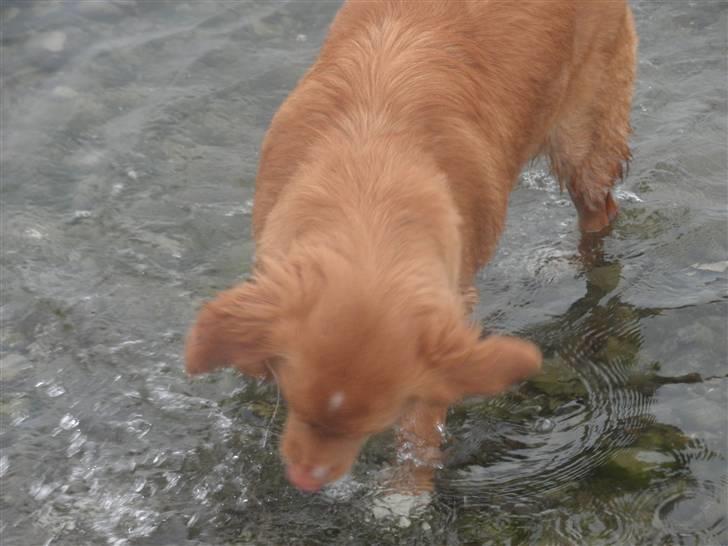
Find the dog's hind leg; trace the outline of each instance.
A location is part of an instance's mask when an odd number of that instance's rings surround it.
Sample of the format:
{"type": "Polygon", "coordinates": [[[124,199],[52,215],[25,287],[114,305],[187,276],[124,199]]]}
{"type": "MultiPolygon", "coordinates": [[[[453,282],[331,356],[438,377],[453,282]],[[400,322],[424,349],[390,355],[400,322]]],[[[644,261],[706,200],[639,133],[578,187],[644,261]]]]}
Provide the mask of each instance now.
{"type": "Polygon", "coordinates": [[[635,68],[636,38],[631,12],[626,8],[624,20],[610,42],[594,48],[582,64],[570,85],[560,111],[547,139],[545,148],[553,171],[562,185],[566,186],[578,212],[580,230],[584,233],[603,231],[617,215],[618,208],[611,191],[616,181],[624,176],[627,162],[631,158],[628,141],[631,132],[629,120],[635,68]]]}

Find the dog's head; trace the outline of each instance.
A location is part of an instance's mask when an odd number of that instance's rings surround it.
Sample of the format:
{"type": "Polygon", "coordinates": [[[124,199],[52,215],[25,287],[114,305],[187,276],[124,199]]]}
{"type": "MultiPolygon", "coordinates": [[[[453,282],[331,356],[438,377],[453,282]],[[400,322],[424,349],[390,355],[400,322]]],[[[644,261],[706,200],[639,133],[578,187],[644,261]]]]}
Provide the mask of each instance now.
{"type": "Polygon", "coordinates": [[[480,340],[478,330],[466,324],[460,304],[423,287],[406,275],[392,283],[364,270],[357,270],[343,257],[326,251],[307,258],[265,263],[252,280],[224,292],[203,307],[187,338],[186,367],[189,374],[205,373],[229,365],[249,375],[277,380],[289,409],[280,449],[290,481],[302,490],[315,490],[347,473],[368,437],[392,426],[412,402],[449,405],[466,396],[496,394],[539,370],[542,355],[533,344],[514,338],[495,336],[480,340]]]}

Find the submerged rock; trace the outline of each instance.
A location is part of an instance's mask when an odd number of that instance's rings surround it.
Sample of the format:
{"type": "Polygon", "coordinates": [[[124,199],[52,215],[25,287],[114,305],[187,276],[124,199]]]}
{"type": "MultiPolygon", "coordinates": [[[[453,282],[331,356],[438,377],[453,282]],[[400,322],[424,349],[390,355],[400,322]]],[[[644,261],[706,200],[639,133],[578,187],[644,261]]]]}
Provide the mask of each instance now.
{"type": "Polygon", "coordinates": [[[30,369],[32,365],[28,359],[21,355],[16,353],[11,353],[0,358],[0,381],[10,381],[26,370],[30,369]]]}
{"type": "Polygon", "coordinates": [[[695,269],[711,272],[722,273],[728,271],[728,260],[724,261],[709,263],[696,263],[691,266],[695,269]]]}
{"type": "Polygon", "coordinates": [[[53,31],[41,35],[38,40],[38,45],[42,48],[53,53],[57,53],[63,51],[66,41],[66,33],[59,31],[53,31]]]}
{"type": "Polygon", "coordinates": [[[566,397],[570,399],[586,396],[587,392],[585,387],[582,381],[573,369],[562,362],[544,361],[544,365],[542,371],[538,374],[532,377],[528,382],[528,386],[552,397],[566,397]]]}
{"type": "Polygon", "coordinates": [[[57,86],[52,90],[51,94],[55,97],[66,99],[74,98],[78,96],[78,92],[71,88],[67,86],[57,86]]]}
{"type": "Polygon", "coordinates": [[[430,493],[424,493],[417,495],[412,495],[397,493],[392,493],[381,498],[375,500],[372,509],[372,513],[376,519],[393,518],[398,518],[398,522],[401,527],[408,527],[411,523],[408,517],[418,513],[426,507],[430,502],[430,493]]]}

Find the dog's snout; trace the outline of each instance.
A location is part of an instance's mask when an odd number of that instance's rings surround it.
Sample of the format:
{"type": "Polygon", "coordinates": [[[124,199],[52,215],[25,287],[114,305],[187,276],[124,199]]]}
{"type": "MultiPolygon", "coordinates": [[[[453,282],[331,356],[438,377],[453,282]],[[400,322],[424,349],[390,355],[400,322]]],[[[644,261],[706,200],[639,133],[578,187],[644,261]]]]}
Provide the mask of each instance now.
{"type": "Polygon", "coordinates": [[[294,486],[303,491],[312,492],[318,491],[327,481],[330,471],[329,467],[322,465],[310,466],[312,465],[289,464],[287,468],[287,476],[289,480],[294,486]]]}

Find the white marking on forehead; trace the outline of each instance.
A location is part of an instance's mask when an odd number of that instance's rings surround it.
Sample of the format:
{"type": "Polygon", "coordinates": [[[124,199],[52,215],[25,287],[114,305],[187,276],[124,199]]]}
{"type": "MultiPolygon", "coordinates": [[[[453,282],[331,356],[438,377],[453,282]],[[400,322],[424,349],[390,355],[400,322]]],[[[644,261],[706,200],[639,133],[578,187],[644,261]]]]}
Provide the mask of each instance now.
{"type": "Polygon", "coordinates": [[[333,393],[328,402],[328,408],[330,411],[334,411],[340,408],[344,401],[345,397],[344,393],[340,391],[337,391],[333,393]]]}
{"type": "Polygon", "coordinates": [[[314,467],[311,471],[311,476],[315,479],[320,480],[325,478],[328,473],[329,467],[327,466],[320,465],[314,467]]]}

